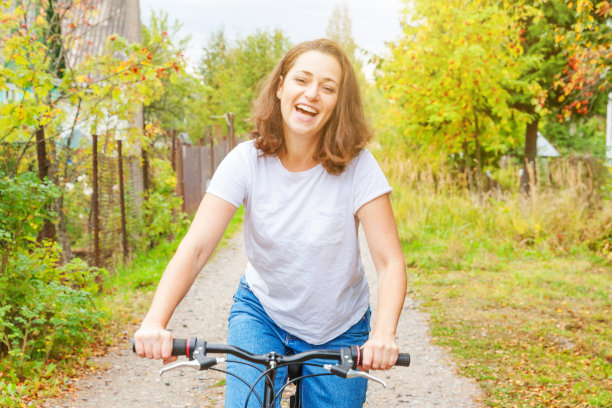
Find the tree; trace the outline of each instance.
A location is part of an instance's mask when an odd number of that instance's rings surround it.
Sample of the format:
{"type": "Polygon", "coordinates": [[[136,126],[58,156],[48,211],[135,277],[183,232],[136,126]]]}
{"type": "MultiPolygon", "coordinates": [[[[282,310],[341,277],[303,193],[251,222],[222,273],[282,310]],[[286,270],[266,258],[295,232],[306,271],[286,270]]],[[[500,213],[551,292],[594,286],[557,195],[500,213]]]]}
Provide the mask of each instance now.
{"type": "MultiPolygon", "coordinates": [[[[156,98],[149,101],[144,108],[145,122],[148,126],[166,130],[175,129],[192,134],[201,132],[202,126],[202,116],[206,117],[206,108],[202,102],[206,95],[206,89],[199,79],[182,69],[178,70],[173,69],[161,78],[163,88],[161,92],[156,98]]],[[[157,33],[164,33],[169,42],[166,48],[154,56],[154,63],[162,64],[166,61],[182,58],[183,53],[190,40],[189,36],[178,39],[178,34],[182,25],[176,20],[172,25],[168,21],[168,15],[162,12],[158,13],[153,12],[149,24],[143,27],[143,45],[154,48],[157,33]]]]}
{"type": "Polygon", "coordinates": [[[504,2],[504,6],[519,25],[520,29],[518,38],[526,55],[534,58],[538,63],[527,67],[521,75],[522,79],[538,85],[530,89],[541,89],[537,92],[516,92],[514,106],[531,116],[525,131],[525,169],[521,183],[523,191],[529,191],[530,175],[536,173],[535,165],[538,124],[542,116],[548,113],[556,114],[560,120],[569,119],[573,114],[587,115],[600,94],[610,88],[610,75],[608,70],[612,46],[610,42],[611,32],[607,22],[611,15],[609,1],[589,0],[579,0],[574,3],[557,0],[524,0],[517,2],[504,2]]]}
{"type": "Polygon", "coordinates": [[[233,45],[226,40],[224,33],[220,31],[212,36],[205,50],[205,54],[200,64],[200,71],[204,84],[211,89],[205,101],[214,115],[221,115],[227,112],[233,112],[236,116],[235,128],[239,134],[248,131],[250,127],[247,122],[251,112],[251,104],[258,91],[258,86],[265,77],[274,67],[288,50],[290,45],[289,41],[279,29],[272,32],[257,32],[242,39],[238,39],[233,45]]]}
{"type": "Polygon", "coordinates": [[[342,6],[336,5],[328,21],[328,25],[326,31],[326,37],[339,43],[350,59],[357,72],[361,72],[362,65],[361,61],[357,58],[356,53],[358,49],[357,45],[354,40],[352,32],[352,21],[350,17],[348,5],[346,3],[342,6]]]}
{"type": "Polygon", "coordinates": [[[447,157],[463,155],[464,165],[470,186],[473,187],[471,165],[476,164],[480,174],[489,157],[495,158],[517,143],[513,131],[516,123],[526,120],[526,116],[511,106],[511,91],[527,91],[529,84],[518,79],[522,68],[530,62],[522,56],[522,49],[511,34],[515,28],[511,19],[494,4],[485,1],[433,0],[414,0],[414,8],[406,7],[403,12],[402,37],[390,45],[391,57],[379,61],[377,85],[383,88],[391,103],[391,113],[387,118],[397,130],[404,148],[417,149],[420,157],[429,161],[441,152],[447,157]]]}
{"type": "Polygon", "coordinates": [[[356,73],[357,77],[363,97],[366,111],[369,111],[369,103],[374,96],[369,94],[374,92],[370,84],[367,83],[363,70],[363,61],[356,55],[360,50],[353,37],[352,30],[352,21],[350,17],[348,5],[346,3],[341,7],[338,5],[335,7],[328,21],[328,25],[326,31],[326,36],[330,39],[336,41],[343,49],[347,55],[356,73]]]}
{"type": "MultiPolygon", "coordinates": [[[[97,8],[99,0],[78,0],[67,2],[48,0],[21,2],[1,0],[0,7],[0,91],[12,95],[0,103],[0,148],[15,158],[2,165],[11,177],[29,168],[35,157],[37,157],[40,179],[48,178],[61,188],[62,194],[55,202],[54,209],[59,217],[59,228],[62,246],[69,252],[70,241],[67,237],[63,220],[63,188],[69,180],[68,168],[72,157],[71,149],[56,150],[60,140],[66,137],[68,146],[77,128],[84,132],[108,135],[110,131],[122,132],[129,141],[135,143],[142,135],[128,129],[125,125],[143,102],[152,97],[161,87],[160,79],[173,67],[179,68],[176,61],[165,61],[157,65],[153,62],[155,53],[164,48],[167,42],[160,32],[152,48],[128,42],[117,35],[111,35],[103,42],[95,44],[90,36],[102,23],[97,8]],[[37,147],[37,156],[30,155],[33,147],[37,147]]],[[[50,238],[52,234],[46,233],[43,237],[50,238]]]]}

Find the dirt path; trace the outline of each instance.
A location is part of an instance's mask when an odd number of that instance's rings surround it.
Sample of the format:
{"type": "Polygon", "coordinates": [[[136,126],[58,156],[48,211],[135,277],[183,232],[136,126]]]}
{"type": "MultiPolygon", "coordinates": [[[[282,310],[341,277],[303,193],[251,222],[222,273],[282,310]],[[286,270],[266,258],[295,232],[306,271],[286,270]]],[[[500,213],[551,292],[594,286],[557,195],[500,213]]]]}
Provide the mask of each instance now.
{"type": "MultiPolygon", "coordinates": [[[[127,348],[110,354],[98,361],[99,366],[108,368],[75,384],[76,392],[61,399],[43,401],[38,405],[45,408],[76,407],[81,408],[100,407],[127,408],[161,407],[170,408],[203,407],[223,407],[223,375],[212,371],[199,372],[187,370],[171,372],[160,378],[158,373],[161,363],[135,357],[127,348]]],[[[395,368],[390,371],[372,373],[388,382],[386,388],[370,383],[366,407],[420,407],[477,408],[483,406],[475,402],[481,394],[475,382],[457,375],[445,352],[439,347],[432,345],[426,315],[418,311],[413,300],[407,297],[403,310],[398,331],[400,350],[411,353],[412,363],[410,368],[395,368]]],[[[246,264],[246,257],[242,248],[242,235],[238,234],[215,257],[205,268],[184,300],[175,313],[169,327],[177,336],[198,335],[212,342],[225,342],[227,329],[227,318],[233,295],[246,264]]],[[[376,304],[376,276],[368,250],[363,249],[368,278],[371,286],[373,311],[376,304]]]]}

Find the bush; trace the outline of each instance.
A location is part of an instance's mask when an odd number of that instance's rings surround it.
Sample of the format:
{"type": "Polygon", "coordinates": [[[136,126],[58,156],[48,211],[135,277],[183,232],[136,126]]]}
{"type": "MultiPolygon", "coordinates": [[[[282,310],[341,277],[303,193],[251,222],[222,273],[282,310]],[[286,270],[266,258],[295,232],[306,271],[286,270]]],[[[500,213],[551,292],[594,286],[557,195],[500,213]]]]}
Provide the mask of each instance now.
{"type": "Polygon", "coordinates": [[[2,270],[0,274],[0,363],[0,406],[13,406],[23,384],[39,376],[44,370],[50,370],[49,362],[73,354],[74,349],[94,340],[92,330],[103,323],[103,314],[97,309],[92,295],[99,290],[97,281],[106,271],[90,267],[83,261],[76,259],[64,265],[59,265],[61,250],[59,244],[49,241],[38,242],[36,238],[44,222],[54,216],[47,206],[57,194],[56,188],[49,182],[40,182],[33,173],[26,173],[12,178],[0,174],[0,255],[2,259],[2,270]]]}
{"type": "Polygon", "coordinates": [[[176,177],[170,164],[167,160],[155,159],[151,163],[156,172],[153,179],[154,185],[143,205],[145,218],[147,224],[146,229],[146,241],[150,248],[159,244],[170,236],[175,236],[180,230],[184,228],[188,221],[179,213],[181,209],[182,199],[175,195],[176,181],[176,177]]]}

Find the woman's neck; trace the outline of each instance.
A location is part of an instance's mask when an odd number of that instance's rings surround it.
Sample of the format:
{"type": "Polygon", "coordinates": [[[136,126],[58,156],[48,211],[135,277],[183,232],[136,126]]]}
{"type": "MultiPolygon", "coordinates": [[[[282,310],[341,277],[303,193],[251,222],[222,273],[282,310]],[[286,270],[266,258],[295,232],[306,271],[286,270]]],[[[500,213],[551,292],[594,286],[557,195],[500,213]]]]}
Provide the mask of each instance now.
{"type": "Polygon", "coordinates": [[[284,167],[291,172],[296,172],[305,171],[314,167],[319,163],[314,158],[317,149],[318,141],[316,140],[301,138],[286,138],[285,143],[285,149],[279,154],[279,158],[284,167]]]}

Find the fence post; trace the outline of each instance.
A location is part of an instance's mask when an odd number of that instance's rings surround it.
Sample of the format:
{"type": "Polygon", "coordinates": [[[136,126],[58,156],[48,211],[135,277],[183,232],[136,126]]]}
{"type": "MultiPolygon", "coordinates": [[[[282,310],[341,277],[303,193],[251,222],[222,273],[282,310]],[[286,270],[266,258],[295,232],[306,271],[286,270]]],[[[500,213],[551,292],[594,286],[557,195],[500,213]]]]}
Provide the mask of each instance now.
{"type": "Polygon", "coordinates": [[[94,254],[94,265],[98,267],[100,266],[100,249],[99,234],[100,230],[99,219],[98,174],[98,153],[97,149],[98,139],[98,135],[92,135],[92,181],[93,185],[92,200],[93,224],[93,234],[94,246],[93,250],[94,254]]]}
{"type": "Polygon", "coordinates": [[[172,128],[171,133],[171,162],[172,168],[175,172],[176,174],[176,130],[172,128]]]}
{"type": "Polygon", "coordinates": [[[213,133],[215,133],[211,131],[210,136],[210,152],[211,172],[211,178],[215,170],[215,165],[214,142],[214,138],[213,133]]]}
{"type": "Polygon", "coordinates": [[[144,196],[145,200],[148,200],[149,190],[149,169],[148,150],[148,146],[145,142],[145,144],[142,148],[143,170],[143,180],[144,196]]]}
{"type": "Polygon", "coordinates": [[[176,172],[177,182],[176,191],[178,196],[182,198],[182,208],[184,212],[185,210],[184,187],[183,172],[183,154],[182,143],[179,139],[176,151],[176,172]]]}
{"type": "Polygon", "coordinates": [[[236,143],[235,136],[235,114],[230,112],[228,115],[229,120],[228,127],[229,140],[228,153],[234,148],[236,143]]]}
{"type": "MultiPolygon", "coordinates": [[[[121,220],[121,228],[123,251],[123,259],[125,264],[127,259],[128,249],[127,239],[126,220],[125,206],[124,185],[123,165],[122,158],[122,141],[117,139],[118,159],[119,183],[120,202],[121,220]]],[[[146,187],[146,181],[145,184],[145,195],[147,190],[146,187]]],[[[143,148],[143,155],[145,151],[143,148]]]]}

